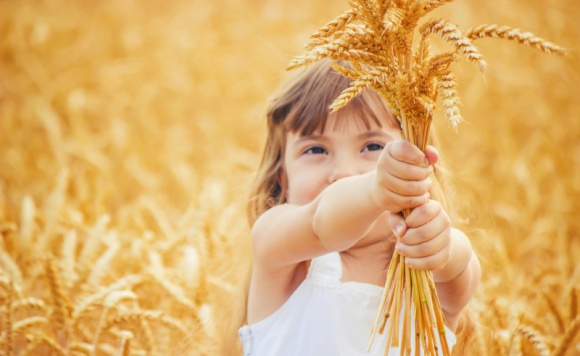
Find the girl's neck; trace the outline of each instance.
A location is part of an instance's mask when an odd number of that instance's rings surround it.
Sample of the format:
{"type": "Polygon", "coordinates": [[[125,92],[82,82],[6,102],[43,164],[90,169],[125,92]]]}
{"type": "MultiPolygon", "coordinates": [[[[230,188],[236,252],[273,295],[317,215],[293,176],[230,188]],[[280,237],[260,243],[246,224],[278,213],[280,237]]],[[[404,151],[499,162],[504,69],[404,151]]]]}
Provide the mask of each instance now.
{"type": "Polygon", "coordinates": [[[377,241],[373,241],[367,244],[358,244],[347,250],[340,253],[342,266],[342,273],[341,282],[349,282],[351,281],[371,284],[383,287],[386,280],[386,274],[394,249],[394,244],[387,239],[377,241]]]}

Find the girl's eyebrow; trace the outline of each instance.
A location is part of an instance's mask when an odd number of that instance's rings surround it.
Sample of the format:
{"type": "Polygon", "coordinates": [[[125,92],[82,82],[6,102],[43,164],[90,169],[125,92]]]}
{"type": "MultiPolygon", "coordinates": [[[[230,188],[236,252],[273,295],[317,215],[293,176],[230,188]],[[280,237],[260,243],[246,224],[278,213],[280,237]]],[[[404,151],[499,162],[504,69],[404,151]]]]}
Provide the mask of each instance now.
{"type": "Polygon", "coordinates": [[[385,137],[383,138],[393,140],[393,137],[389,134],[381,130],[372,130],[361,133],[357,136],[362,139],[366,139],[380,136],[381,137],[385,137]]]}
{"type": "MultiPolygon", "coordinates": [[[[390,140],[395,139],[391,135],[381,130],[371,130],[360,133],[357,136],[358,139],[365,139],[377,137],[381,137],[390,140]]],[[[321,134],[312,134],[308,135],[302,136],[295,141],[295,143],[299,144],[303,142],[311,140],[318,141],[328,141],[329,138],[321,134]]]]}
{"type": "Polygon", "coordinates": [[[329,139],[323,135],[319,134],[311,134],[313,135],[308,135],[302,136],[296,140],[296,143],[300,143],[306,141],[313,140],[326,141],[329,139]]]}

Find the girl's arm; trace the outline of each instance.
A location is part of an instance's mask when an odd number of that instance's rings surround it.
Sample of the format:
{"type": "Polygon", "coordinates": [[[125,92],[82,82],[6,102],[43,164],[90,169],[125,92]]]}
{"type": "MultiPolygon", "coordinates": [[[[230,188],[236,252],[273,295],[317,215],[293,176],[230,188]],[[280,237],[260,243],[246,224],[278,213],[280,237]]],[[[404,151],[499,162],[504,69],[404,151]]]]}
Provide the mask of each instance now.
{"type": "Polygon", "coordinates": [[[252,228],[253,251],[255,260],[264,262],[273,267],[277,265],[281,267],[304,261],[331,251],[341,251],[347,249],[359,240],[368,232],[375,222],[384,212],[373,203],[370,197],[370,190],[374,177],[374,172],[342,179],[330,185],[310,203],[300,206],[289,204],[285,204],[273,207],[260,216],[252,228]]]}
{"type": "Polygon", "coordinates": [[[446,317],[446,321],[451,328],[455,329],[461,312],[473,296],[480,280],[481,274],[481,269],[479,260],[477,256],[473,251],[469,239],[459,230],[452,229],[451,234],[451,244],[449,260],[443,269],[439,271],[433,271],[433,274],[442,309],[446,317]]]}
{"type": "Polygon", "coordinates": [[[423,204],[428,200],[429,176],[432,170],[424,153],[407,141],[392,141],[386,145],[378,160],[376,170],[365,174],[340,179],[327,187],[311,202],[301,206],[285,204],[271,208],[259,217],[252,230],[254,261],[265,263],[270,267],[293,265],[331,251],[342,251],[348,249],[367,234],[380,216],[387,211],[399,211],[406,208],[412,208],[423,204]]]}

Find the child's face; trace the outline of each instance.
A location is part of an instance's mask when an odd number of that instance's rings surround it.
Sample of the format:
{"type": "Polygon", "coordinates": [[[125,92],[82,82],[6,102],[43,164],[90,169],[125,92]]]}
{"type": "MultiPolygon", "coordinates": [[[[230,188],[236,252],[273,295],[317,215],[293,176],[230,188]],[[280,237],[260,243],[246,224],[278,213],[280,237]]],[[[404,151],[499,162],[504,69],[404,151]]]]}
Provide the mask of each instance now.
{"type": "Polygon", "coordinates": [[[369,129],[367,129],[361,119],[353,113],[346,112],[340,114],[347,117],[337,118],[337,114],[332,114],[329,118],[324,132],[316,132],[309,136],[302,136],[298,133],[288,133],[284,161],[285,184],[287,184],[286,201],[291,204],[302,205],[309,203],[329,185],[339,179],[355,175],[363,174],[374,170],[379,156],[387,142],[401,138],[400,129],[385,121],[382,128],[371,120],[369,129]]]}

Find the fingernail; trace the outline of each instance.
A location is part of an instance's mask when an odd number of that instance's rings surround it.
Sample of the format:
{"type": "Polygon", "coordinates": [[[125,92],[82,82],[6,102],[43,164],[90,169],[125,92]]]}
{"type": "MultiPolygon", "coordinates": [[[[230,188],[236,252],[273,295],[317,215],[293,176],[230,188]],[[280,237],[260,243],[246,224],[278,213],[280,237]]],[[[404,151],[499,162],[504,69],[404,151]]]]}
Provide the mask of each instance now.
{"type": "Polygon", "coordinates": [[[427,179],[427,183],[428,185],[427,189],[430,189],[432,185],[432,180],[429,176],[427,179]]]}
{"type": "Polygon", "coordinates": [[[401,237],[403,233],[405,226],[405,224],[401,222],[397,224],[395,228],[395,233],[397,237],[401,237]]]}
{"type": "Polygon", "coordinates": [[[427,166],[431,165],[430,164],[429,159],[425,156],[423,160],[424,164],[427,166]]]}

